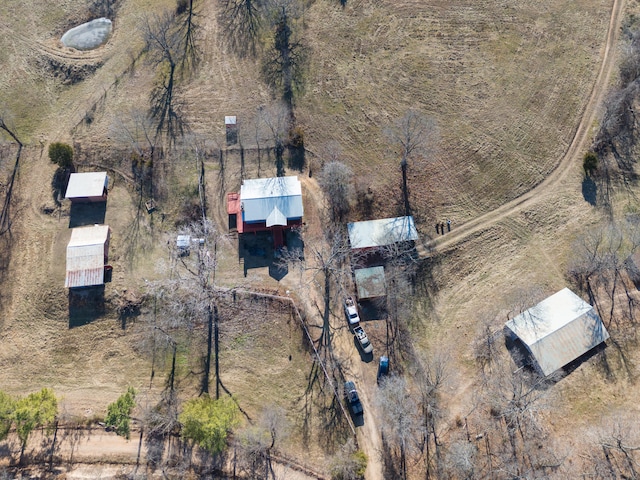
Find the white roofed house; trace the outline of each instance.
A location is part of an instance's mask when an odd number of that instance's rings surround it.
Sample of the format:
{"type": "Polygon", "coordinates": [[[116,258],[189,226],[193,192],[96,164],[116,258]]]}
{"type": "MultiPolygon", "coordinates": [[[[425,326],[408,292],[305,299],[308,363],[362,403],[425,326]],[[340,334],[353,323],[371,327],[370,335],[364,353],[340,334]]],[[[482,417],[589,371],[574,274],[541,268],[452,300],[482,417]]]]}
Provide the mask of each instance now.
{"type": "Polygon", "coordinates": [[[73,228],[67,248],[65,288],[77,288],[95,286],[104,284],[104,275],[105,265],[108,261],[108,253],[110,237],[110,229],[106,224],[73,228]]]}
{"type": "Polygon", "coordinates": [[[513,318],[504,325],[507,335],[522,342],[531,358],[534,367],[546,377],[605,342],[610,336],[593,307],[567,288],[565,288],[513,318]]]}
{"type": "Polygon", "coordinates": [[[284,230],[288,229],[301,224],[304,211],[303,207],[301,183],[296,176],[244,180],[240,190],[240,194],[230,192],[227,196],[228,201],[227,208],[230,220],[230,225],[235,223],[238,233],[243,234],[262,231],[269,231],[273,233],[274,247],[281,247],[284,243],[284,230]],[[234,215],[235,221],[231,220],[234,215]]]}
{"type": "Polygon", "coordinates": [[[85,202],[99,202],[107,200],[108,177],[106,172],[89,172],[85,173],[72,173],[70,176],[65,197],[74,203],[85,202]]]}

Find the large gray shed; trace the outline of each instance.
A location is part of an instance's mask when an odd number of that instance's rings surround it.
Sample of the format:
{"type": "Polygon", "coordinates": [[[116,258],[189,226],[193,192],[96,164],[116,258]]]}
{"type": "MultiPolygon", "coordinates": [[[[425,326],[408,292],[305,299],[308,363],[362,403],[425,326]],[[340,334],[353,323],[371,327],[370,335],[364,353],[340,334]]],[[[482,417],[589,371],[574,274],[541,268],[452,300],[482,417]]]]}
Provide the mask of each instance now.
{"type": "Polygon", "coordinates": [[[388,246],[396,243],[411,242],[418,240],[418,234],[412,216],[399,217],[349,223],[347,226],[351,248],[355,250],[362,249],[368,249],[388,246]]]}
{"type": "Polygon", "coordinates": [[[609,335],[601,320],[595,311],[593,307],[567,288],[565,288],[507,322],[505,326],[510,335],[516,337],[521,340],[535,362],[536,366],[543,375],[547,376],[563,367],[608,339],[609,335]]]}

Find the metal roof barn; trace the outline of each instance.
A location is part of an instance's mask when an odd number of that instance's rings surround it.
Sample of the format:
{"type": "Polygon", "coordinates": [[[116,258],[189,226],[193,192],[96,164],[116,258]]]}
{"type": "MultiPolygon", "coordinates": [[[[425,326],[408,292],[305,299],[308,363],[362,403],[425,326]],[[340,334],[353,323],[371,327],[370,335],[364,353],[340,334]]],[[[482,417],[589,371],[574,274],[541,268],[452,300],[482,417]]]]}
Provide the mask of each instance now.
{"type": "Polygon", "coordinates": [[[358,296],[359,299],[366,299],[386,296],[386,291],[384,267],[382,265],[373,267],[357,269],[354,273],[358,296]]]}
{"type": "Polygon", "coordinates": [[[258,222],[266,222],[268,227],[275,225],[287,225],[287,220],[303,218],[303,208],[301,184],[296,176],[245,180],[241,187],[240,197],[243,216],[243,221],[247,223],[258,222]]]}
{"type": "Polygon", "coordinates": [[[103,197],[104,193],[108,186],[108,177],[106,172],[88,172],[86,173],[72,173],[70,176],[65,198],[69,199],[96,198],[103,197]]]}
{"type": "Polygon", "coordinates": [[[80,227],[72,229],[71,239],[67,247],[66,274],[65,283],[65,288],[74,288],[100,285],[104,284],[104,267],[108,254],[110,231],[109,227],[105,225],[97,225],[86,227],[80,227]]]}
{"type": "Polygon", "coordinates": [[[547,376],[571,362],[608,339],[609,335],[602,322],[593,307],[566,287],[506,323],[506,328],[521,340],[531,354],[541,372],[547,376]]]}
{"type": "Polygon", "coordinates": [[[352,249],[360,249],[386,246],[401,242],[414,241],[418,239],[418,235],[412,216],[399,217],[349,223],[348,228],[349,238],[352,249]]]}

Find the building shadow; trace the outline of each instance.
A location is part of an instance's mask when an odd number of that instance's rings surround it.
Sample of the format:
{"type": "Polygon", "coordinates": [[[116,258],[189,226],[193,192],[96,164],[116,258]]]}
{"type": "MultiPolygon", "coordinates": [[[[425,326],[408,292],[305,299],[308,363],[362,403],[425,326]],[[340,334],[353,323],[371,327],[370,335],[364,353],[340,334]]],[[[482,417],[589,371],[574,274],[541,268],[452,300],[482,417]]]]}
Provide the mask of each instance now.
{"type": "MultiPolygon", "coordinates": [[[[282,280],[289,272],[288,266],[280,254],[283,250],[274,250],[273,232],[268,231],[240,234],[238,240],[238,250],[239,260],[243,265],[243,272],[246,278],[248,270],[267,267],[269,276],[278,281],[282,280]]],[[[289,252],[293,251],[298,252],[300,259],[304,258],[304,244],[299,235],[288,230],[284,235],[284,245],[289,252]]]]}
{"type": "Polygon", "coordinates": [[[359,300],[358,305],[360,313],[360,317],[362,321],[385,320],[388,315],[386,297],[378,297],[376,298],[359,300]]]}
{"type": "Polygon", "coordinates": [[[107,202],[95,202],[91,203],[72,203],[70,209],[69,228],[72,228],[89,225],[104,224],[106,213],[106,206],[107,202]]]}
{"type": "Polygon", "coordinates": [[[69,313],[69,327],[70,329],[82,326],[91,323],[105,314],[105,301],[104,299],[105,285],[73,289],[69,289],[68,297],[69,313]]]}
{"type": "Polygon", "coordinates": [[[530,352],[524,343],[505,326],[503,330],[505,341],[505,346],[516,366],[520,369],[524,368],[528,370],[535,371],[535,361],[532,357],[530,352]]]}

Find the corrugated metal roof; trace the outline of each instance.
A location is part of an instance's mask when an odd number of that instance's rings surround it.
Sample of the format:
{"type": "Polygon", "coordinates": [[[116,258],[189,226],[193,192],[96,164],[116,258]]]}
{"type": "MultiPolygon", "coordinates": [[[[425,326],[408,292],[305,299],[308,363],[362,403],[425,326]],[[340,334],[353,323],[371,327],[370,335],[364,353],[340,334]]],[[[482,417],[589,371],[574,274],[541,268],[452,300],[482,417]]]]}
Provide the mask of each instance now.
{"type": "Polygon", "coordinates": [[[241,187],[240,198],[243,210],[243,222],[254,222],[265,221],[276,207],[287,219],[295,219],[303,217],[303,207],[301,185],[300,181],[295,176],[245,180],[241,187]]]}
{"type": "Polygon", "coordinates": [[[106,172],[89,172],[85,173],[72,173],[70,176],[65,198],[99,197],[103,195],[104,188],[108,187],[108,177],[106,172]]]}
{"type": "Polygon", "coordinates": [[[81,227],[72,229],[71,238],[67,247],[65,288],[70,288],[100,285],[104,283],[104,272],[105,244],[108,240],[109,236],[109,227],[105,225],[93,225],[95,226],[81,227]]]}
{"type": "Polygon", "coordinates": [[[104,283],[104,244],[96,244],[98,245],[74,246],[67,247],[67,259],[65,287],[69,288],[90,286],[95,285],[100,285],[104,283]]]}
{"type": "Polygon", "coordinates": [[[418,239],[418,235],[412,216],[399,217],[349,223],[348,226],[349,237],[351,248],[355,249],[385,246],[404,241],[414,241],[418,239]]]}
{"type": "Polygon", "coordinates": [[[105,225],[94,225],[92,226],[86,226],[74,228],[72,230],[71,236],[68,247],[94,245],[98,244],[102,245],[109,239],[109,226],[105,225]]]}
{"type": "Polygon", "coordinates": [[[373,267],[358,269],[354,271],[356,285],[359,299],[364,299],[386,296],[386,289],[384,268],[382,265],[373,267]]]}
{"type": "Polygon", "coordinates": [[[506,327],[514,333],[528,348],[544,375],[549,375],[608,339],[609,335],[593,307],[566,287],[506,323],[506,327]]]}

